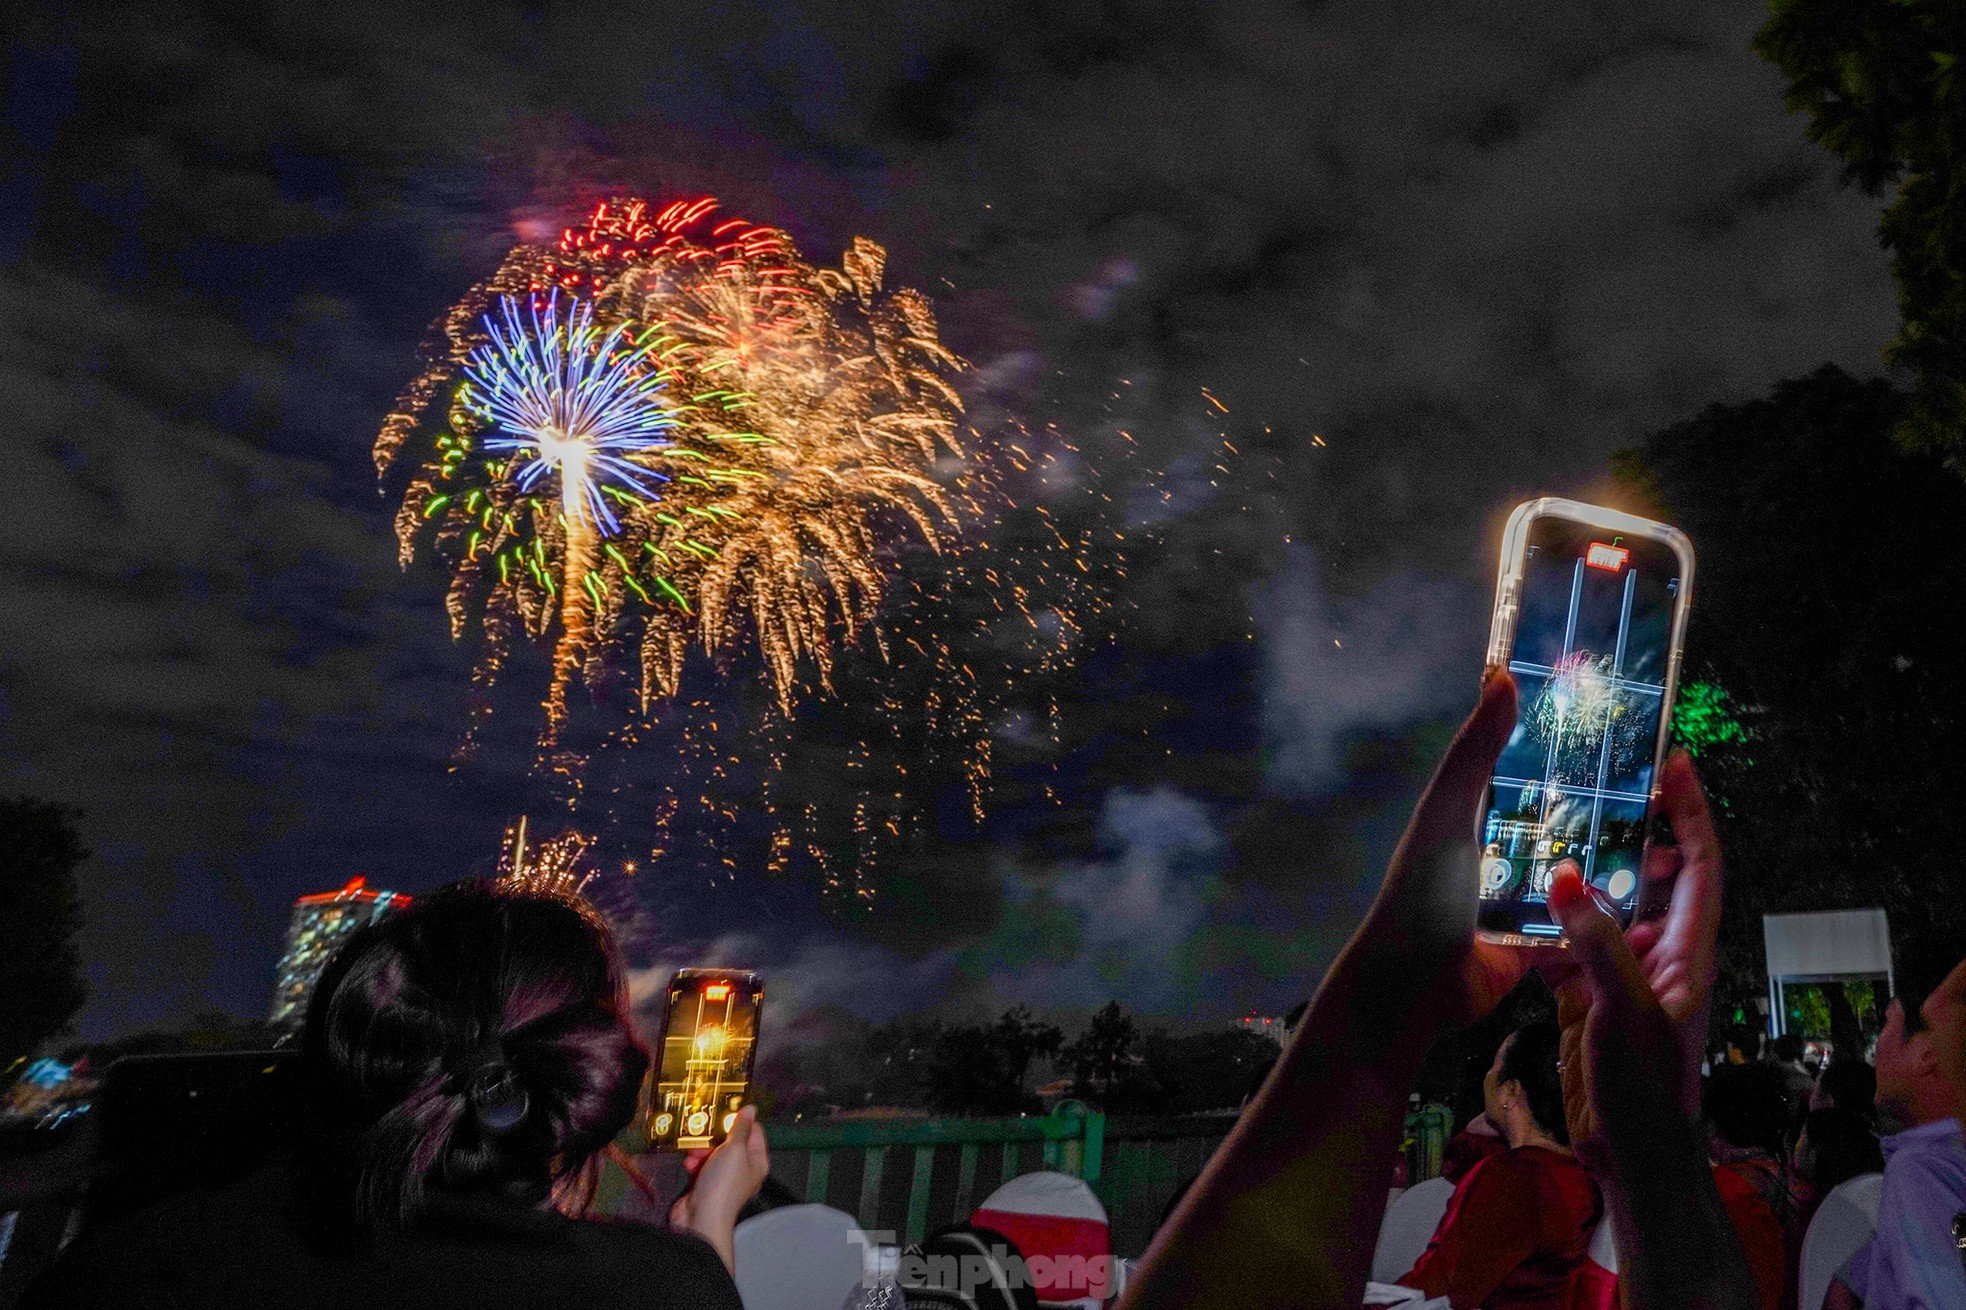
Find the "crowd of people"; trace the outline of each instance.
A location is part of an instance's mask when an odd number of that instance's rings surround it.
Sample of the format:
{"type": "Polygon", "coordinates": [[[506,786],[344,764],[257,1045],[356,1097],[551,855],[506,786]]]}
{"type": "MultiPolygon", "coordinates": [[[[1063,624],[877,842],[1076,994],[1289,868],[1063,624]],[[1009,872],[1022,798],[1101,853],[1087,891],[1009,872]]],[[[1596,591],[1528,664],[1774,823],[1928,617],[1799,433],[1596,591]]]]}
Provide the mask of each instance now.
{"type": "MultiPolygon", "coordinates": [[[[1872,1066],[1843,1051],[1812,1076],[1789,1047],[1765,1061],[1702,1069],[1723,892],[1720,847],[1690,760],[1672,756],[1659,783],[1674,842],[1651,853],[1633,926],[1622,930],[1571,866],[1558,868],[1549,899],[1569,949],[1509,950],[1476,938],[1474,813],[1517,714],[1514,683],[1496,671],[1421,799],[1370,911],[1317,989],[1275,1069],[1158,1232],[1121,1295],[1121,1308],[1361,1306],[1407,1100],[1427,1047],[1442,1031],[1488,1014],[1536,967],[1555,989],[1556,1019],[1525,1025],[1504,1039],[1482,1081],[1482,1111],[1445,1215],[1426,1250],[1399,1281],[1456,1309],[1577,1306],[1593,1234],[1608,1223],[1620,1258],[1610,1294],[1631,1310],[1775,1310],[1795,1303],[1797,1250],[1813,1209],[1840,1181],[1884,1167],[1877,1235],[1839,1274],[1830,1305],[1966,1308],[1966,1164],[1959,1128],[1966,1092],[1966,950],[1905,957],[1872,1066]]],[[[734,1225],[770,1174],[765,1132],[747,1109],[723,1145],[698,1160],[664,1227],[588,1219],[597,1170],[632,1114],[649,1059],[631,1024],[621,961],[604,927],[572,902],[460,884],[361,931],[317,985],[301,1047],[306,1114],[278,1162],[87,1225],[27,1293],[23,1306],[636,1305],[736,1309],[734,1225]]]]}
{"type": "MultiPolygon", "coordinates": [[[[1422,1258],[1397,1283],[1447,1298],[1453,1307],[1577,1307],[1590,1302],[1577,1288],[1588,1277],[1590,1240],[1603,1212],[1598,1186],[1570,1149],[1563,1103],[1557,1026],[1538,1019],[1506,1036],[1482,1082],[1482,1111],[1447,1144],[1444,1175],[1456,1185],[1452,1200],[1422,1258]]],[[[1846,1181],[1885,1170],[1882,1131],[1930,1122],[1906,1094],[1918,1072],[1901,1061],[1902,1045],[1884,1047],[1885,1102],[1879,1107],[1877,1072],[1861,1052],[1846,1052],[1813,1067],[1804,1061],[1800,1039],[1777,1040],[1758,1061],[1735,1046],[1704,1074],[1701,1106],[1714,1182],[1765,1310],[1795,1310],[1803,1236],[1826,1196],[1846,1181]]],[[[1914,961],[1908,970],[1897,1003],[1918,1010],[1933,986],[1914,961]]],[[[1842,1282],[1850,1289],[1866,1279],[1871,1254],[1853,1261],[1842,1282]]]]}

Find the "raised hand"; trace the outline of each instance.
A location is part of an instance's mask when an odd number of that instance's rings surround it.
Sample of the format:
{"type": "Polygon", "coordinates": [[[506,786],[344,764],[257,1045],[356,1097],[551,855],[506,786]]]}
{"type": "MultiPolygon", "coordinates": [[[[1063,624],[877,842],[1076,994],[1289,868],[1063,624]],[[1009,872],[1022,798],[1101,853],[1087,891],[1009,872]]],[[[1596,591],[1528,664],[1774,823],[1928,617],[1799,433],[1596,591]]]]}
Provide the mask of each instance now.
{"type": "Polygon", "coordinates": [[[1620,1256],[1620,1274],[1627,1310],[1700,1307],[1710,1310],[1751,1310],[1760,1296],[1713,1182],[1702,1137],[1681,1097],[1685,1018],[1694,1011],[1704,1015],[1712,972],[1700,973],[1702,957],[1711,959],[1712,933],[1701,927],[1706,911],[1690,899],[1668,914],[1665,932],[1649,937],[1654,960],[1649,968],[1585,885],[1575,865],[1565,865],[1551,881],[1550,907],[1565,933],[1576,974],[1559,991],[1564,1091],[1572,1143],[1603,1186],[1620,1256]],[[1679,941],[1678,954],[1661,955],[1661,942],[1679,941]],[[1664,994],[1672,994],[1682,1013],[1676,1016],[1664,1005],[1664,994]]]}
{"type": "Polygon", "coordinates": [[[1514,681],[1504,670],[1491,669],[1484,679],[1480,700],[1453,740],[1417,806],[1391,862],[1380,891],[1351,948],[1367,961],[1386,960],[1425,979],[1429,999],[1451,1020],[1468,1021],[1488,1012],[1506,996],[1544,951],[1503,946],[1475,939],[1478,879],[1477,819],[1495,763],[1516,727],[1517,697],[1514,681]]]}
{"type": "MultiPolygon", "coordinates": [[[[1700,1056],[1708,1023],[1717,962],[1724,876],[1721,850],[1705,795],[1689,756],[1677,750],[1667,760],[1660,777],[1660,807],[1672,830],[1674,844],[1655,846],[1646,853],[1643,882],[1632,926],[1623,939],[1653,1000],[1671,1023],[1677,1044],[1674,1083],[1683,1112],[1698,1114],[1700,1056]]],[[[1573,977],[1577,961],[1551,960],[1546,972],[1557,989],[1568,1073],[1570,1051],[1582,1038],[1581,1023],[1588,1011],[1591,994],[1573,977]]],[[[1567,871],[1580,894],[1588,896],[1574,864],[1565,862],[1552,882],[1552,911],[1558,911],[1556,887],[1567,871]]],[[[1580,1099],[1583,1090],[1566,1076],[1566,1098],[1580,1099]]]]}

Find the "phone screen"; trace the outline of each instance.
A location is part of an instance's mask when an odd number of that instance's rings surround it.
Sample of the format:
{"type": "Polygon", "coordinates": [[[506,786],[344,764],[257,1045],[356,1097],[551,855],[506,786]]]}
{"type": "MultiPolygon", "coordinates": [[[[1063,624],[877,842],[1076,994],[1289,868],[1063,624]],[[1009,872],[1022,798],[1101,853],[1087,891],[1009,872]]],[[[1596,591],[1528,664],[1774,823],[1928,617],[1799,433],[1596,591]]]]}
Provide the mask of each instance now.
{"type": "Polygon", "coordinates": [[[758,974],[742,970],[684,969],[677,972],[670,983],[661,1044],[647,1106],[647,1132],[651,1147],[688,1150],[716,1145],[726,1138],[738,1111],[748,1098],[764,987],[758,974]]]}
{"type": "Polygon", "coordinates": [[[1627,535],[1573,519],[1542,513],[1527,525],[1514,635],[1507,664],[1519,687],[1519,721],[1490,781],[1481,827],[1479,927],[1488,934],[1528,941],[1561,936],[1546,907],[1550,873],[1561,862],[1572,859],[1628,923],[1638,895],[1654,775],[1660,757],[1677,617],[1683,598],[1681,555],[1666,541],[1627,535]]]}

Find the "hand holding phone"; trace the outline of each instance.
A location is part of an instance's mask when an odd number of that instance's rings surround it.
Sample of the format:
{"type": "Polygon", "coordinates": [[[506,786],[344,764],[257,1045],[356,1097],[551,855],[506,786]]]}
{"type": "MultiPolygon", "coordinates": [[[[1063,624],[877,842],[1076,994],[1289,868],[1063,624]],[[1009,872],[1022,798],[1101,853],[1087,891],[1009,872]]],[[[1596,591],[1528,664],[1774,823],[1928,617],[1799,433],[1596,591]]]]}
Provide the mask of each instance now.
{"type": "Polygon", "coordinates": [[[1559,864],[1574,860],[1587,883],[1627,926],[1643,885],[1645,843],[1668,739],[1695,562],[1691,542],[1675,528],[1605,508],[1546,497],[1518,506],[1507,523],[1487,663],[1508,669],[1519,687],[1518,723],[1490,778],[1478,836],[1481,849],[1478,927],[1483,938],[1512,945],[1559,945],[1562,931],[1547,907],[1551,876],[1559,864]]]}

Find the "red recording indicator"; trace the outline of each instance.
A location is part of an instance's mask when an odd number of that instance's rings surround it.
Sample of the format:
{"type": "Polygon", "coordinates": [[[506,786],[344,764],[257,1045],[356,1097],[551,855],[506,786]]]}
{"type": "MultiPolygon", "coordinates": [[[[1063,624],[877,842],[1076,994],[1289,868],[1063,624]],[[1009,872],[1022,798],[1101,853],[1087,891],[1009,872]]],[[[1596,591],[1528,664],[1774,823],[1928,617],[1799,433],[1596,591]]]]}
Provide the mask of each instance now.
{"type": "Polygon", "coordinates": [[[1618,546],[1599,542],[1593,542],[1588,546],[1585,562],[1591,567],[1613,572],[1621,572],[1629,557],[1629,549],[1618,546]]]}
{"type": "Polygon", "coordinates": [[[718,1002],[726,1000],[730,996],[731,987],[729,983],[707,983],[703,992],[705,1000],[712,1002],[718,1002]]]}

